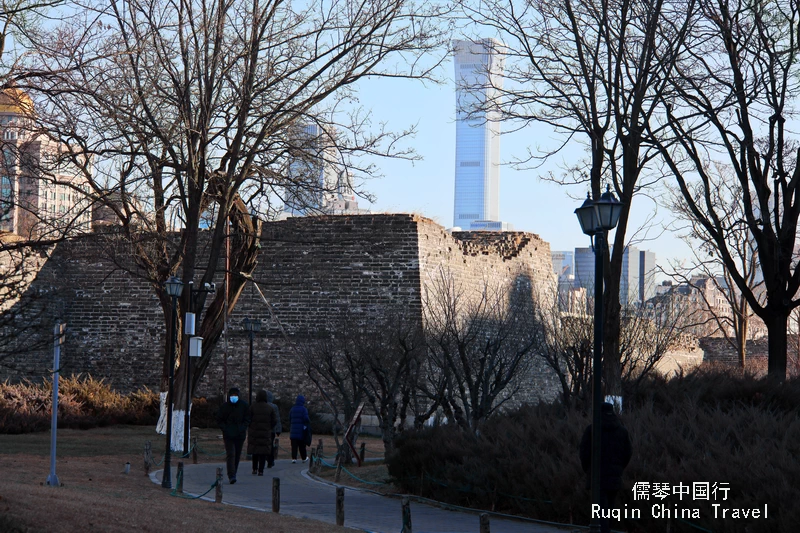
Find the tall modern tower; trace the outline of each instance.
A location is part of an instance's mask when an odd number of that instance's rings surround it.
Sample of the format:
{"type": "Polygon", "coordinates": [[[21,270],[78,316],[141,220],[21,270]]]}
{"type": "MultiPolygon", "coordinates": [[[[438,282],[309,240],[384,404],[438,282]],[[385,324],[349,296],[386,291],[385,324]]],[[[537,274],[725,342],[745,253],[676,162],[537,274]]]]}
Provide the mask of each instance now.
{"type": "Polygon", "coordinates": [[[456,113],[456,154],[454,216],[453,225],[465,229],[507,229],[499,219],[499,197],[500,133],[499,112],[482,109],[486,103],[494,100],[502,83],[504,57],[499,53],[500,41],[487,38],[476,42],[461,40],[453,41],[455,52],[456,113]]]}
{"type": "Polygon", "coordinates": [[[331,133],[319,125],[308,123],[299,126],[294,139],[297,151],[289,166],[289,176],[294,188],[286,188],[283,216],[303,216],[315,214],[358,214],[364,211],[359,208],[349,175],[341,160],[341,155],[336,147],[331,133]]]}

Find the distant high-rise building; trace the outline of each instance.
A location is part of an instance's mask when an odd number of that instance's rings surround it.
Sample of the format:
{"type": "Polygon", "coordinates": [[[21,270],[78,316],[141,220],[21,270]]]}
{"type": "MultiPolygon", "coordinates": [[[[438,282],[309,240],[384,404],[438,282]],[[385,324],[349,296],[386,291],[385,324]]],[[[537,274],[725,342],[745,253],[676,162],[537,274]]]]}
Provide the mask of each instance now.
{"type": "Polygon", "coordinates": [[[635,304],[640,301],[639,297],[640,285],[639,281],[640,269],[640,252],[637,248],[628,246],[624,249],[622,260],[622,269],[620,279],[620,302],[623,306],[627,304],[635,304]]]}
{"type": "Polygon", "coordinates": [[[571,251],[552,251],[551,255],[554,272],[558,277],[559,281],[569,276],[574,276],[574,260],[575,254],[571,251]]]}
{"type": "Polygon", "coordinates": [[[486,104],[496,100],[502,81],[504,59],[499,50],[501,43],[493,38],[476,41],[454,40],[455,56],[456,111],[456,142],[454,216],[453,226],[469,230],[506,230],[511,228],[499,219],[500,118],[498,110],[485,110],[486,104]]]}
{"type": "MultiPolygon", "coordinates": [[[[627,247],[623,253],[620,283],[620,300],[623,305],[640,303],[655,295],[655,253],[648,251],[641,251],[634,247],[627,247]]],[[[576,248],[574,257],[575,273],[575,285],[586,288],[591,294],[594,289],[594,275],[595,261],[593,248],[576,248]]]]}
{"type": "Polygon", "coordinates": [[[332,135],[318,124],[305,124],[299,128],[294,140],[296,153],[289,166],[289,180],[292,186],[286,187],[283,216],[303,216],[313,214],[358,214],[365,211],[358,208],[358,204],[349,175],[341,159],[341,155],[336,146],[332,135]]]}
{"type": "Polygon", "coordinates": [[[589,292],[590,296],[594,296],[595,266],[595,256],[593,248],[575,248],[574,253],[574,280],[575,286],[585,288],[589,292]]]}
{"type": "Polygon", "coordinates": [[[655,296],[656,292],[656,285],[655,281],[656,271],[656,256],[654,252],[643,250],[640,253],[640,260],[639,265],[640,269],[639,278],[640,285],[639,292],[639,301],[645,302],[655,296]]]}
{"type": "MultiPolygon", "coordinates": [[[[70,159],[68,146],[50,139],[40,133],[33,123],[34,107],[32,99],[21,89],[8,87],[0,92],[0,208],[0,232],[11,232],[26,238],[32,238],[40,236],[71,235],[91,230],[92,209],[88,196],[90,189],[86,177],[78,166],[70,159]]],[[[79,163],[86,168],[91,168],[91,158],[79,163]]]]}

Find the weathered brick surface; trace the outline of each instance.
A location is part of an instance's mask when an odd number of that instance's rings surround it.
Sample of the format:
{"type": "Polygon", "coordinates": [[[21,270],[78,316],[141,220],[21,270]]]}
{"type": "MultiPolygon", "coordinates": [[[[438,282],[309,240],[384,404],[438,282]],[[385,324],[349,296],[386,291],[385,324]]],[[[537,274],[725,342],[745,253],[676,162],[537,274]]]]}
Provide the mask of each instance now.
{"type": "MultiPolygon", "coordinates": [[[[453,237],[433,222],[420,216],[396,214],[296,218],[264,224],[261,256],[253,275],[272,309],[272,313],[254,288],[246,287],[229,321],[227,371],[227,383],[247,387],[248,339],[241,326],[244,316],[259,317],[268,324],[254,340],[254,385],[290,394],[313,393],[312,386],[303,373],[292,340],[314,335],[328,320],[335,320],[344,308],[367,317],[400,308],[422,318],[421,288],[436,270],[445,266],[468,285],[488,276],[510,282],[524,275],[535,285],[553,282],[549,245],[535,235],[520,233],[458,233],[453,237]],[[291,340],[287,343],[276,321],[270,318],[274,314],[291,340]]],[[[49,293],[44,329],[50,332],[54,318],[64,318],[72,332],[64,348],[62,359],[64,373],[87,373],[106,379],[116,390],[127,391],[143,386],[159,388],[164,338],[164,316],[148,282],[114,266],[104,255],[102,245],[92,239],[58,245],[30,289],[49,293]]],[[[52,365],[52,351],[42,350],[8,360],[9,366],[0,368],[0,378],[43,377],[52,365]]],[[[539,365],[520,399],[551,398],[555,393],[555,379],[539,365]]],[[[200,394],[213,394],[223,391],[223,339],[201,385],[200,394]]]]}
{"type": "MultiPolygon", "coordinates": [[[[726,339],[719,337],[708,337],[699,340],[699,346],[704,352],[704,361],[708,362],[734,366],[739,366],[739,357],[737,352],[726,339]]],[[[748,340],[746,344],[746,358],[751,362],[761,361],[766,362],[768,358],[768,338],[763,338],[756,340],[748,340]]]]}

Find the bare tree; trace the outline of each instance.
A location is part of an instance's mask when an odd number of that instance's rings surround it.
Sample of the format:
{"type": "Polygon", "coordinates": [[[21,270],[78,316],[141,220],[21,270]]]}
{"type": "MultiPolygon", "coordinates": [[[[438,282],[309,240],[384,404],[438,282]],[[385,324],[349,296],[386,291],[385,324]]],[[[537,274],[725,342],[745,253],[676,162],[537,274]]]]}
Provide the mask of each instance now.
{"type": "Polygon", "coordinates": [[[604,270],[604,377],[609,390],[619,392],[621,375],[619,342],[621,305],[619,291],[625,249],[629,242],[629,217],[635,196],[663,176],[658,171],[646,172],[658,155],[647,140],[647,126],[657,108],[657,101],[671,89],[667,81],[672,74],[677,53],[686,34],[694,7],[694,1],[586,0],[528,0],[517,2],[501,0],[481,1],[461,0],[459,4],[471,20],[498,33],[505,42],[498,51],[508,57],[502,86],[494,87],[497,97],[484,104],[500,110],[502,118],[520,128],[534,122],[548,124],[562,135],[563,143],[541,156],[548,159],[576,141],[585,143],[589,158],[567,169],[564,177],[555,178],[558,183],[588,184],[593,198],[598,199],[607,183],[624,204],[604,270]]]}
{"type": "Polygon", "coordinates": [[[797,28],[800,8],[796,2],[777,0],[759,3],[736,1],[713,2],[702,0],[698,2],[699,18],[682,52],[675,75],[670,80],[677,97],[664,102],[664,116],[670,135],[657,135],[664,158],[676,179],[688,213],[700,228],[748,305],[764,322],[768,331],[769,360],[767,373],[775,379],[785,380],[787,365],[787,322],[791,312],[799,305],[800,270],[796,253],[798,219],[800,215],[800,169],[797,164],[798,143],[790,127],[800,89],[796,60],[800,40],[797,28]],[[739,252],[730,240],[730,234],[740,229],[750,234],[763,275],[766,300],[761,302],[737,256],[739,252]],[[722,161],[731,169],[740,193],[729,200],[739,205],[734,209],[715,194],[727,179],[713,172],[711,161],[722,161]]]}
{"type": "MultiPolygon", "coordinates": [[[[561,401],[566,405],[588,406],[591,398],[592,354],[594,334],[592,315],[586,313],[586,307],[564,311],[566,307],[556,299],[563,298],[560,294],[555,298],[545,299],[553,304],[538,306],[537,317],[544,330],[542,341],[537,348],[537,353],[555,373],[561,386],[561,401]]],[[[653,372],[691,324],[683,300],[662,297],[653,299],[644,305],[628,302],[623,309],[620,334],[621,374],[624,389],[635,389],[649,373],[653,372]]]]}
{"type": "MultiPolygon", "coordinates": [[[[726,265],[717,252],[715,242],[702,225],[697,221],[677,190],[670,205],[677,218],[687,224],[687,232],[684,239],[694,252],[694,259],[688,265],[676,265],[669,274],[682,283],[691,287],[702,300],[707,322],[713,323],[713,333],[719,332],[737,352],[740,365],[744,369],[746,362],[746,342],[753,337],[749,328],[754,314],[744,294],[740,291],[726,265]],[[722,296],[724,302],[713,301],[710,294],[722,296]]],[[[727,166],[716,163],[707,171],[716,175],[717,188],[709,192],[721,222],[726,228],[724,238],[731,253],[731,258],[750,291],[763,305],[764,301],[763,281],[758,261],[758,251],[752,235],[744,223],[745,217],[740,200],[743,196],[741,185],[727,166]]]]}
{"type": "Polygon", "coordinates": [[[536,319],[536,302],[531,279],[524,275],[506,284],[501,280],[485,280],[476,287],[468,287],[456,281],[449,271],[441,268],[425,287],[423,294],[423,311],[429,358],[435,378],[427,383],[444,384],[444,391],[428,394],[433,397],[441,393],[440,403],[447,417],[465,429],[476,430],[478,425],[515,396],[533,365],[536,346],[542,341],[543,329],[536,319]]]}
{"type": "MultiPolygon", "coordinates": [[[[330,407],[335,419],[335,428],[340,429],[339,416],[340,412],[345,422],[351,420],[360,402],[369,402],[380,426],[385,452],[393,452],[396,433],[402,430],[417,389],[414,372],[420,365],[425,351],[420,319],[401,312],[389,312],[367,317],[350,312],[344,312],[321,331],[319,340],[305,344],[302,350],[302,359],[306,372],[330,407]]],[[[338,446],[338,431],[335,431],[338,446]]]]}
{"type": "MultiPolygon", "coordinates": [[[[434,16],[439,8],[397,0],[372,2],[314,0],[298,6],[279,0],[213,2],[209,0],[120,0],[79,5],[78,13],[38,42],[40,56],[31,59],[30,71],[43,73],[29,87],[47,104],[38,117],[55,138],[71,148],[65,156],[77,163],[83,158],[83,172],[92,185],[91,197],[113,213],[119,226],[116,236],[129,246],[137,273],[150,281],[169,323],[170,303],[163,282],[172,274],[199,287],[216,279],[227,246],[231,247],[225,279],[207,310],[205,293],[194,299],[192,311],[203,317],[197,333],[204,337],[204,352],[193,374],[196,387],[211,359],[225,322],[256,263],[259,249],[259,219],[250,213],[270,214],[270,202],[286,188],[301,187],[287,173],[296,150],[297,132],[307,124],[319,125],[334,140],[344,157],[355,152],[403,156],[394,143],[401,135],[365,130],[369,119],[359,112],[343,117],[338,108],[353,97],[352,85],[366,75],[429,79],[437,61],[420,61],[439,44],[441,34],[434,16]],[[200,232],[200,220],[209,210],[215,215],[207,231],[200,232]]],[[[185,352],[179,358],[174,401],[183,406],[186,393],[182,376],[189,358],[185,352]]],[[[179,316],[188,308],[190,291],[183,291],[179,316]]],[[[174,443],[181,443],[182,428],[176,423],[174,443]]],[[[164,375],[171,364],[165,348],[164,375]]]]}

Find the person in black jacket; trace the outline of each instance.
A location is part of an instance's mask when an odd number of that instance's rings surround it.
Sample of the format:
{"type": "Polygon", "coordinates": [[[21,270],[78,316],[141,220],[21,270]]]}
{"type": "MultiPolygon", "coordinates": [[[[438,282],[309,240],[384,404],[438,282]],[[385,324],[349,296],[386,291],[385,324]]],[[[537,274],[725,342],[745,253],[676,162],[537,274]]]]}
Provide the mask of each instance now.
{"type": "Polygon", "coordinates": [[[236,476],[243,446],[247,433],[247,429],[250,423],[250,410],[247,402],[239,399],[239,389],[234,387],[229,390],[227,402],[221,406],[217,414],[217,423],[222,431],[226,454],[226,460],[227,474],[230,484],[236,483],[236,476]]]}
{"type": "MultiPolygon", "coordinates": [[[[260,390],[257,394],[254,404],[250,406],[251,422],[248,431],[248,451],[252,456],[253,474],[263,475],[265,465],[272,456],[273,450],[274,429],[276,425],[276,415],[268,400],[267,390],[260,390]]],[[[269,467],[274,466],[270,463],[269,467]]]]}
{"type": "MultiPolygon", "coordinates": [[[[611,403],[603,403],[601,409],[601,436],[600,493],[601,499],[600,504],[602,509],[612,508],[618,493],[622,488],[622,475],[632,456],[632,447],[628,432],[622,425],[619,419],[615,414],[611,403]]],[[[592,425],[590,424],[583,433],[580,445],[580,457],[583,470],[591,480],[592,442],[592,425]]],[[[601,532],[606,533],[610,532],[610,519],[601,519],[601,532]]]]}
{"type": "Polygon", "coordinates": [[[273,444],[273,453],[267,457],[267,464],[268,468],[272,468],[274,466],[274,462],[277,455],[277,437],[279,437],[282,432],[282,426],[279,408],[274,402],[274,397],[271,391],[267,391],[267,402],[275,412],[276,420],[274,431],[275,438],[273,444]]]}

